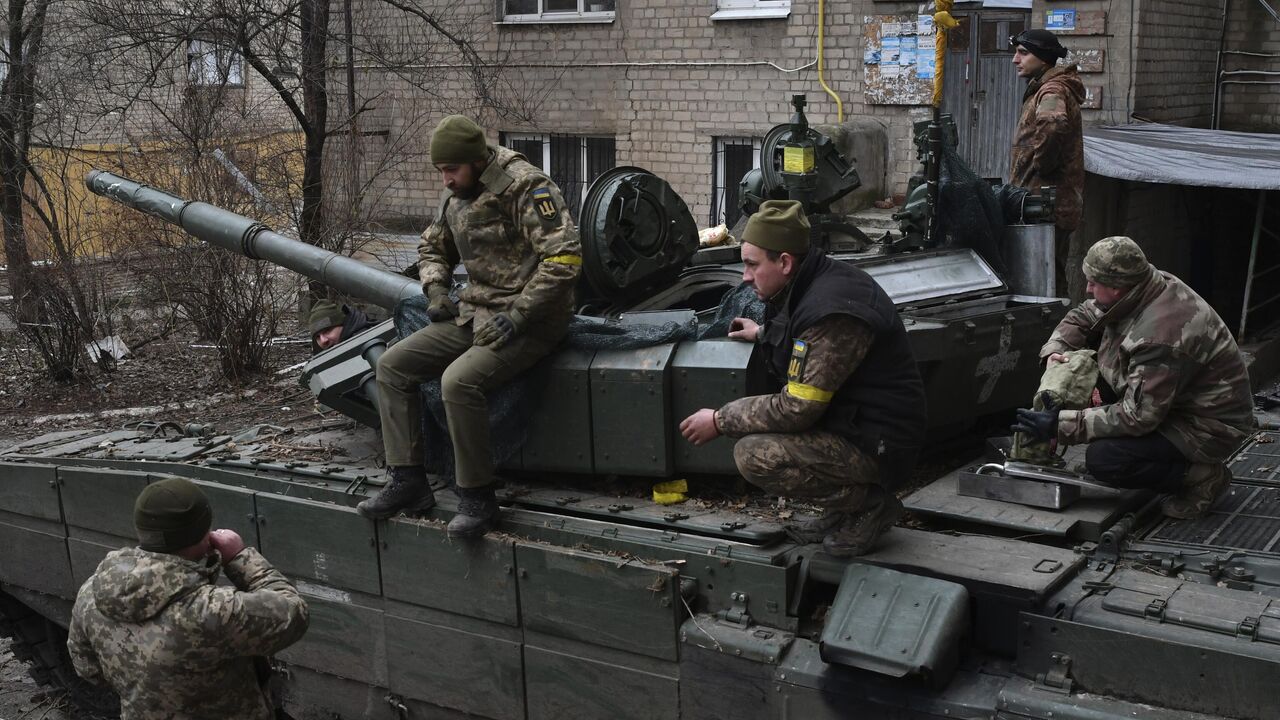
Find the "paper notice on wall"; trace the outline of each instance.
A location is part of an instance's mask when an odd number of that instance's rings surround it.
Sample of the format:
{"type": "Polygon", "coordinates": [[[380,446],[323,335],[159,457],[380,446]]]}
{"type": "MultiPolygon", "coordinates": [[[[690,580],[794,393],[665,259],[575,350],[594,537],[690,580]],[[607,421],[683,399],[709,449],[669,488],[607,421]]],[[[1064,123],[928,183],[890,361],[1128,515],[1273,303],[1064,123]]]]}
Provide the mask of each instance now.
{"type": "Polygon", "coordinates": [[[882,66],[898,66],[901,52],[901,38],[894,36],[884,36],[882,40],[881,59],[882,66]]]}
{"type": "Polygon", "coordinates": [[[929,35],[928,36],[922,35],[917,38],[917,51],[919,55],[928,54],[932,55],[935,51],[935,36],[929,35]]]}
{"type": "Polygon", "coordinates": [[[935,59],[932,49],[927,53],[920,53],[918,56],[918,61],[916,65],[916,77],[922,79],[934,79],[936,70],[935,59]]]}
{"type": "Polygon", "coordinates": [[[864,65],[879,65],[881,60],[881,51],[877,48],[867,47],[864,51],[864,65]]]}
{"type": "Polygon", "coordinates": [[[1050,10],[1046,12],[1046,30],[1055,31],[1074,30],[1076,22],[1076,10],[1050,10]]]}
{"type": "Polygon", "coordinates": [[[916,30],[917,34],[923,37],[927,35],[932,36],[934,33],[934,20],[932,16],[922,14],[917,17],[916,30]]]}
{"type": "Polygon", "coordinates": [[[900,38],[900,45],[899,64],[903,66],[911,66],[916,64],[917,50],[917,40],[916,36],[904,36],[900,38]]]}

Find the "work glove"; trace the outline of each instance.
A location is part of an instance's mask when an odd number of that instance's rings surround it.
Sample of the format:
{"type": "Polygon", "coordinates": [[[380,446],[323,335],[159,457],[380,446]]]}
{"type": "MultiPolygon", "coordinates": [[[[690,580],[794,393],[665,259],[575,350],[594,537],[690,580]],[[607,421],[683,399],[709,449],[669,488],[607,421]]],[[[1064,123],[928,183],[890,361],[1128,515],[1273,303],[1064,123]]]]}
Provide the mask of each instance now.
{"type": "Polygon", "coordinates": [[[1056,439],[1057,433],[1058,416],[1062,405],[1047,392],[1041,394],[1041,404],[1044,409],[1040,411],[1032,409],[1022,408],[1017,410],[1017,422],[1011,426],[1011,430],[1016,433],[1023,433],[1034,440],[1047,442],[1056,439]]]}
{"type": "Polygon", "coordinates": [[[517,311],[513,310],[508,313],[496,313],[476,329],[473,339],[474,346],[490,346],[494,351],[501,348],[518,334],[523,318],[517,311]]]}
{"type": "Polygon", "coordinates": [[[427,316],[433,322],[442,322],[458,316],[458,308],[450,296],[446,287],[434,283],[427,288],[429,303],[427,310],[427,316]]]}

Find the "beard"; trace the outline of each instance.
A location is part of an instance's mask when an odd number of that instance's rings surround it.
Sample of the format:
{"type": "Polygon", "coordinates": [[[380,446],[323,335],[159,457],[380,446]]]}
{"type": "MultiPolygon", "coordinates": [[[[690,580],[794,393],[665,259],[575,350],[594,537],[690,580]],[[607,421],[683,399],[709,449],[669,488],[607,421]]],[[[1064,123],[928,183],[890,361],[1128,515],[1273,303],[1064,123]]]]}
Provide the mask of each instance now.
{"type": "Polygon", "coordinates": [[[467,186],[458,185],[452,190],[452,194],[460,200],[473,200],[483,191],[484,187],[479,178],[482,171],[475,162],[470,165],[472,178],[472,182],[467,186]]]}

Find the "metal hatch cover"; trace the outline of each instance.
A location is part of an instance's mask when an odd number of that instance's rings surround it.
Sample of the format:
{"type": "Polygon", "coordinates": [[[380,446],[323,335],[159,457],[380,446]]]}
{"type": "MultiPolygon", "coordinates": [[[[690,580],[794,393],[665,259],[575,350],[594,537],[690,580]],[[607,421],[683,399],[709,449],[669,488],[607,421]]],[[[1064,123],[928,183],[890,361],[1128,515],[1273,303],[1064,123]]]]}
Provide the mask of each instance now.
{"type": "MultiPolygon", "coordinates": [[[[891,255],[867,260],[852,258],[855,265],[870,274],[898,306],[926,303],[946,299],[958,299],[976,294],[1008,292],[1005,284],[985,260],[974,250],[965,248],[891,255]]],[[[833,259],[846,259],[838,254],[833,259]]]]}
{"type": "Polygon", "coordinates": [[[593,182],[585,198],[579,222],[584,275],[596,295],[618,303],[654,287],[667,285],[674,281],[698,248],[698,227],[686,204],[667,182],[642,168],[623,166],[605,172],[593,182]]]}

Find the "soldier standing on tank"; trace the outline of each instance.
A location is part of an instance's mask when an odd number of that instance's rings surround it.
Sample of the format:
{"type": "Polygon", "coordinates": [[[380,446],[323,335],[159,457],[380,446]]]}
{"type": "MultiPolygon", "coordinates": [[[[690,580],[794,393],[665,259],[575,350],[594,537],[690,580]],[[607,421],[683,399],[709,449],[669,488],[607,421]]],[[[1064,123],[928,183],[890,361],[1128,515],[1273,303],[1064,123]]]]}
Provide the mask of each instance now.
{"type": "Polygon", "coordinates": [[[1048,30],[1031,29],[1009,39],[1014,51],[1013,61],[1019,77],[1030,80],[1025,92],[1011,151],[1010,184],[1036,192],[1043,186],[1054,186],[1056,191],[1054,211],[1055,235],[1055,270],[1056,292],[1064,297],[1068,292],[1066,272],[1071,234],[1079,225],[1082,211],[1084,178],[1083,138],[1080,104],[1086,97],[1075,63],[1059,67],[1056,62],[1068,54],[1056,35],[1048,30]]]}
{"type": "Polygon", "coordinates": [[[723,435],[738,438],[733,453],[738,470],[749,482],[772,493],[815,501],[825,508],[821,518],[791,530],[800,540],[823,543],[825,551],[841,557],[862,554],[870,550],[879,536],[896,522],[903,508],[892,489],[910,476],[921,448],[927,415],[922,382],[904,328],[892,301],[866,272],[809,250],[810,225],[797,201],[765,201],[748,222],[742,237],[743,278],[768,305],[763,326],[745,318],[734,319],[729,337],[759,344],[757,357],[762,357],[779,392],[735,400],[716,410],[701,409],[681,422],[681,433],[698,446],[723,435]]]}
{"type": "Polygon", "coordinates": [[[487,395],[547,355],[564,336],[573,313],[574,292],[582,261],[578,233],[556,184],[517,152],[487,144],[482,128],[467,118],[449,115],[435,129],[430,144],[431,161],[440,172],[446,188],[433,223],[424,233],[419,247],[421,283],[429,302],[430,325],[390,347],[380,358],[376,372],[381,420],[389,481],[377,496],[359,504],[360,513],[379,520],[407,510],[422,511],[436,504],[424,470],[419,385],[440,376],[448,429],[454,450],[459,510],[447,527],[450,537],[473,537],[484,533],[497,522],[498,508],[494,490],[487,395]],[[455,303],[450,294],[452,270],[461,261],[470,279],[455,303]]]}
{"type": "Polygon", "coordinates": [[[1082,266],[1092,298],[1068,312],[1039,353],[1049,363],[1064,361],[1063,352],[1087,348],[1096,348],[1100,381],[1097,386],[1104,404],[1082,410],[1019,410],[1015,430],[1064,445],[1087,443],[1085,469],[1099,481],[1123,487],[1151,488],[1175,494],[1162,503],[1163,514],[1185,520],[1203,515],[1232,480],[1224,460],[1256,429],[1249,376],[1235,339],[1213,308],[1174,275],[1157,270],[1132,239],[1120,236],[1104,238],[1089,249],[1082,266]]]}
{"type": "Polygon", "coordinates": [[[266,658],[299,640],[309,625],[307,605],[291,583],[255,549],[247,546],[234,530],[211,530],[213,512],[205,495],[192,481],[172,477],[148,485],[135,500],[134,521],[140,545],[110,552],[78,592],[70,622],[68,648],[76,672],[89,682],[110,687],[120,697],[123,720],[270,718],[276,717],[264,686],[268,668],[266,658]],[[233,587],[215,585],[221,570],[233,587]]]}

